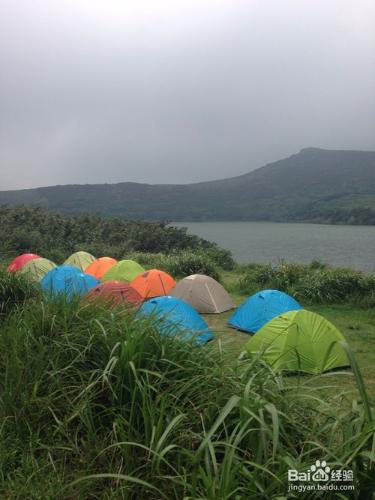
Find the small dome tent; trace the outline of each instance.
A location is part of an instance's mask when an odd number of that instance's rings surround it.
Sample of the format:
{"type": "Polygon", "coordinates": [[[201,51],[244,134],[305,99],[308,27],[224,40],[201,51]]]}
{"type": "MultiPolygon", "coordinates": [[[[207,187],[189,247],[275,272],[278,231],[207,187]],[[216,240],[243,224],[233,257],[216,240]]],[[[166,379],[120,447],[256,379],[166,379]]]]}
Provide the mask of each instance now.
{"type": "Polygon", "coordinates": [[[40,281],[48,272],[57,266],[51,261],[47,259],[43,258],[37,258],[31,260],[21,268],[20,272],[26,276],[30,279],[34,281],[40,281]]]}
{"type": "Polygon", "coordinates": [[[117,262],[117,260],[110,257],[100,257],[93,262],[85,269],[85,273],[89,274],[97,278],[97,279],[101,279],[110,268],[114,266],[117,262]]]}
{"type": "Polygon", "coordinates": [[[23,254],[18,256],[14,259],[12,261],[8,266],[7,269],[8,272],[16,272],[21,270],[24,265],[25,265],[32,260],[39,258],[40,258],[40,256],[36,254],[30,253],[25,253],[23,254]]]}
{"type": "Polygon", "coordinates": [[[195,341],[199,344],[204,344],[215,337],[204,320],[190,305],[177,298],[169,296],[161,296],[146,301],[141,307],[138,312],[138,317],[147,316],[155,317],[157,329],[162,333],[169,334],[181,334],[181,338],[189,339],[195,336],[195,341]]]}
{"type": "Polygon", "coordinates": [[[232,309],[234,305],[228,293],[221,284],[211,277],[199,274],[195,274],[184,278],[177,283],[170,292],[170,295],[181,299],[188,303],[200,313],[220,313],[232,309]]]}
{"type": "Polygon", "coordinates": [[[256,333],[262,326],[275,317],[281,314],[289,311],[303,309],[300,305],[294,298],[283,292],[276,290],[263,290],[249,297],[233,314],[228,321],[228,325],[234,328],[251,333],[256,333]]]}
{"type": "Polygon", "coordinates": [[[62,265],[53,269],[46,274],[41,281],[42,290],[47,294],[53,296],[64,295],[69,301],[76,296],[82,296],[89,292],[91,288],[97,285],[99,282],[95,277],[81,272],[78,268],[66,265],[62,265]]]}
{"type": "Polygon", "coordinates": [[[85,299],[90,300],[96,300],[101,301],[115,305],[125,304],[138,305],[142,302],[142,298],[137,291],[128,284],[115,280],[111,281],[106,281],[95,286],[90,291],[86,296],[85,299]]]}
{"type": "Polygon", "coordinates": [[[144,268],[136,262],[132,260],[121,260],[108,270],[103,277],[103,281],[110,281],[114,280],[126,282],[130,282],[134,279],[139,275],[145,272],[144,268]]]}
{"type": "Polygon", "coordinates": [[[303,309],[295,311],[289,311],[271,320],[256,333],[248,342],[245,347],[246,351],[251,354],[256,354],[274,369],[281,370],[301,371],[307,373],[316,374],[349,365],[346,354],[339,342],[344,340],[343,336],[331,323],[321,316],[312,312],[303,309]]]}
{"type": "Polygon", "coordinates": [[[63,264],[68,265],[76,267],[82,271],[85,271],[86,268],[97,259],[94,256],[87,252],[83,251],[78,251],[69,256],[63,264]]]}
{"type": "Polygon", "coordinates": [[[152,269],[140,275],[135,278],[130,284],[141,296],[144,299],[166,295],[168,295],[173,287],[175,286],[176,282],[170,275],[160,270],[152,269]]]}

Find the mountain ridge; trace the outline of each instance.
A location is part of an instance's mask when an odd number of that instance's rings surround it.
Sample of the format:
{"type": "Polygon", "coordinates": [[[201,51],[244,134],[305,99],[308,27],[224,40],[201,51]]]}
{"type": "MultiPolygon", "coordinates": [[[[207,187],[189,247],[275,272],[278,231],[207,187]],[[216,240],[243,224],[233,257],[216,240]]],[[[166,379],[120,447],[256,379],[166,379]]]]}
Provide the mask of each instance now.
{"type": "Polygon", "coordinates": [[[29,204],[67,213],[98,212],[104,215],[113,215],[133,219],[189,221],[198,220],[254,220],[297,221],[301,220],[330,222],[375,223],[375,173],[375,151],[331,150],[309,147],[295,154],[241,175],[222,179],[185,184],[156,184],[129,182],[97,184],[70,184],[0,192],[0,204],[29,204]],[[362,221],[363,217],[374,217],[374,222],[362,221]],[[357,211],[365,211],[358,220],[357,211]]]}

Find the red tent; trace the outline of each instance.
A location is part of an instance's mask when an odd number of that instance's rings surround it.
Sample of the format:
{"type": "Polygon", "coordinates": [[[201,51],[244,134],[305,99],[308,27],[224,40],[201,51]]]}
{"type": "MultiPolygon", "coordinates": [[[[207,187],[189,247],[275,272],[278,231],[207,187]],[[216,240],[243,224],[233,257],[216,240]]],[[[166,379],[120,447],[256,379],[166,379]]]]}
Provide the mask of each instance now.
{"type": "Polygon", "coordinates": [[[126,304],[138,305],[142,302],[142,298],[139,293],[128,284],[126,283],[115,280],[111,280],[99,284],[91,289],[85,298],[91,300],[102,300],[106,302],[110,302],[115,305],[126,304]]]}
{"type": "Polygon", "coordinates": [[[32,260],[37,259],[35,258],[40,258],[40,256],[35,254],[30,253],[27,253],[20,255],[17,257],[8,265],[7,270],[9,272],[15,272],[20,270],[26,264],[32,260]]]}

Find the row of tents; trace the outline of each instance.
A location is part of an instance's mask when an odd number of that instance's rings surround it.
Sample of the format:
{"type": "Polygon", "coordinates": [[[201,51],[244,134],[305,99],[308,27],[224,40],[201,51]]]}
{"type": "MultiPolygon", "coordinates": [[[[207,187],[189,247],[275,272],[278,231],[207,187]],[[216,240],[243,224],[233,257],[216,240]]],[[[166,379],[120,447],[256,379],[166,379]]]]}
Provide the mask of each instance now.
{"type": "Polygon", "coordinates": [[[219,313],[232,309],[234,305],[228,293],[221,284],[209,276],[201,275],[188,276],[177,283],[172,276],[165,272],[157,269],[146,270],[139,264],[132,260],[125,260],[117,261],[110,257],[102,257],[97,259],[85,252],[77,252],[68,258],[63,265],[58,266],[49,260],[40,257],[35,254],[24,254],[15,258],[8,266],[8,272],[20,272],[41,283],[42,289],[52,294],[59,294],[63,293],[69,298],[75,295],[107,298],[119,302],[129,302],[135,304],[154,297],[169,295],[179,298],[187,302],[200,313],[219,313]]]}
{"type": "Polygon", "coordinates": [[[137,317],[152,315],[160,331],[178,334],[182,330],[187,337],[194,336],[197,343],[201,344],[213,339],[214,335],[200,313],[219,313],[232,309],[234,305],[228,293],[221,284],[209,276],[201,275],[188,276],[177,283],[168,273],[157,269],[146,270],[136,262],[129,260],[117,261],[110,257],[95,258],[85,252],[78,252],[71,256],[60,266],[35,254],[24,254],[14,259],[8,266],[8,272],[19,272],[38,282],[47,297],[63,296],[69,301],[78,296],[87,301],[93,300],[118,305],[137,306],[137,317]]]}
{"type": "MultiPolygon", "coordinates": [[[[146,271],[136,262],[129,260],[117,261],[109,257],[95,258],[85,252],[77,252],[68,258],[63,265],[59,266],[34,254],[25,254],[18,257],[7,267],[9,272],[21,272],[40,282],[42,288],[49,296],[64,294],[69,300],[76,294],[88,300],[102,300],[116,304],[125,304],[137,306],[137,317],[151,316],[161,332],[179,333],[186,337],[194,336],[197,343],[204,344],[215,337],[200,313],[220,313],[235,308],[232,300],[223,286],[211,277],[203,275],[187,276],[177,283],[169,274],[157,269],[146,271]]],[[[250,297],[234,311],[228,321],[230,327],[253,334],[245,346],[246,351],[261,358],[274,368],[313,373],[319,373],[348,365],[348,359],[340,343],[344,341],[342,334],[326,319],[310,311],[305,310],[293,297],[276,290],[263,290],[250,297]]]]}

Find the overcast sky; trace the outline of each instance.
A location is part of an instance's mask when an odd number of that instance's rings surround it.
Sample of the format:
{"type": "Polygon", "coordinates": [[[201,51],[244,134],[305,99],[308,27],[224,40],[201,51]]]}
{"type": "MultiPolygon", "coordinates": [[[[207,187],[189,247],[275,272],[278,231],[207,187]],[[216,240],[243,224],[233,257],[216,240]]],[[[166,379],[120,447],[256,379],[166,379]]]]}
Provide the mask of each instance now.
{"type": "Polygon", "coordinates": [[[180,183],[221,178],[244,173],[310,146],[338,149],[375,149],[375,0],[0,0],[0,190],[60,184],[132,181],[155,183],[180,183]]]}

